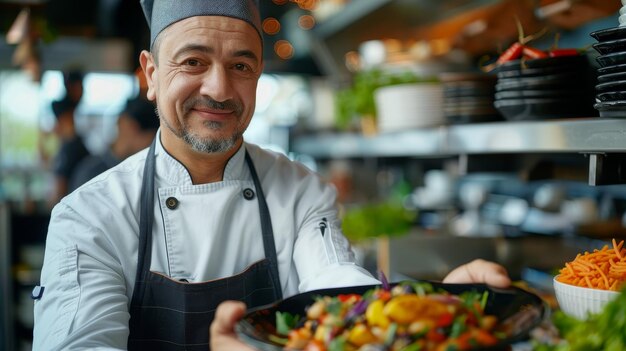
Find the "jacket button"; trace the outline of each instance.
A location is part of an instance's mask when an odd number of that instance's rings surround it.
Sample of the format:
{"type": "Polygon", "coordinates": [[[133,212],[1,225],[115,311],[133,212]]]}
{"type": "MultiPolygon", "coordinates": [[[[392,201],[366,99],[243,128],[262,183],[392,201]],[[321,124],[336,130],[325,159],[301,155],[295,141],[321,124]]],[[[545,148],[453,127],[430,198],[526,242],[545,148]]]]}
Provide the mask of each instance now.
{"type": "Polygon", "coordinates": [[[169,209],[173,210],[177,208],[179,204],[179,201],[174,197],[170,197],[166,199],[166,205],[169,209]]]}
{"type": "Polygon", "coordinates": [[[251,200],[253,199],[255,195],[253,190],[249,188],[247,188],[243,190],[243,195],[246,200],[251,200]]]}

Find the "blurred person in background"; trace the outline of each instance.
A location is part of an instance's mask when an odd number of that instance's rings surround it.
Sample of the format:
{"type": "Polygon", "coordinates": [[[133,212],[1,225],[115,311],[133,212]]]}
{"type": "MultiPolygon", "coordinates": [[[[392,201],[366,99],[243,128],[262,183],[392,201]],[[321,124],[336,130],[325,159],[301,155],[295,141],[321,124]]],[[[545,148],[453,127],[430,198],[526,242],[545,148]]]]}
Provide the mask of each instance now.
{"type": "Polygon", "coordinates": [[[154,138],[159,127],[159,120],[156,114],[154,104],[141,95],[128,101],[124,110],[117,119],[117,136],[108,151],[101,155],[93,155],[84,159],[79,163],[70,180],[69,191],[71,192],[94,177],[114,166],[129,156],[148,147],[154,138]]]}
{"type": "Polygon", "coordinates": [[[56,119],[56,123],[54,129],[54,133],[60,142],[60,147],[52,163],[52,170],[54,174],[54,185],[48,203],[50,209],[59,202],[61,198],[68,194],[69,182],[78,163],[90,154],[86,147],[81,136],[76,132],[75,121],[75,110],[83,95],[83,74],[79,71],[73,70],[64,74],[64,82],[66,93],[65,98],[52,102],[52,109],[56,119]]]}

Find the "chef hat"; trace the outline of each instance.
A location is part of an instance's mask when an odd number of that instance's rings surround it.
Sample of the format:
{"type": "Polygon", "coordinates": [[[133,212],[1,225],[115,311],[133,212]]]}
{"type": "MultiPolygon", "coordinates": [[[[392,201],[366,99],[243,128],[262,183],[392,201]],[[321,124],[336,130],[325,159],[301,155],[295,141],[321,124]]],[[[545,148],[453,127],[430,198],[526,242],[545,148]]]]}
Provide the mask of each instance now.
{"type": "Polygon", "coordinates": [[[176,22],[194,16],[225,16],[243,20],[247,22],[253,26],[261,37],[261,23],[259,10],[257,0],[140,0],[144,14],[150,28],[151,35],[150,44],[152,46],[157,36],[163,29],[176,22]]]}

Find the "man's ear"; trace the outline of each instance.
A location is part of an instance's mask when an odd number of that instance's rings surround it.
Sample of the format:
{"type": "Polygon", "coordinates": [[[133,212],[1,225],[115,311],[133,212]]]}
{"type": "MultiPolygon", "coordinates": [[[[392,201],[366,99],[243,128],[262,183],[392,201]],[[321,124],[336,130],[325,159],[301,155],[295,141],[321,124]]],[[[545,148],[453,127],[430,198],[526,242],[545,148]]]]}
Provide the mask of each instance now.
{"type": "Polygon", "coordinates": [[[156,101],[156,92],[155,87],[156,79],[156,65],[153,57],[151,53],[145,50],[143,50],[140,55],[140,64],[142,68],[143,73],[145,76],[148,88],[147,94],[147,98],[151,101],[156,101]]]}

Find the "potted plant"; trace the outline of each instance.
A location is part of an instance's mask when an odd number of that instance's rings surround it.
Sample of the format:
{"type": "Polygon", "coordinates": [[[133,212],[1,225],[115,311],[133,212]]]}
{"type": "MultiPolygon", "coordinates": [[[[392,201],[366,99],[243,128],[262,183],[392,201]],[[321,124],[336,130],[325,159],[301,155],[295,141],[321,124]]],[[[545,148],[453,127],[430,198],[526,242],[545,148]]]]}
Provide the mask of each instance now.
{"type": "Polygon", "coordinates": [[[374,93],[378,88],[393,85],[426,82],[436,82],[437,78],[424,78],[411,71],[397,72],[386,72],[380,69],[371,69],[357,72],[354,77],[353,83],[350,87],[338,91],[335,106],[336,124],[341,129],[348,129],[356,118],[360,121],[361,131],[367,135],[376,133],[376,106],[374,97],[374,93]]]}

